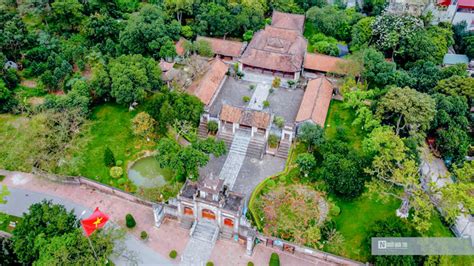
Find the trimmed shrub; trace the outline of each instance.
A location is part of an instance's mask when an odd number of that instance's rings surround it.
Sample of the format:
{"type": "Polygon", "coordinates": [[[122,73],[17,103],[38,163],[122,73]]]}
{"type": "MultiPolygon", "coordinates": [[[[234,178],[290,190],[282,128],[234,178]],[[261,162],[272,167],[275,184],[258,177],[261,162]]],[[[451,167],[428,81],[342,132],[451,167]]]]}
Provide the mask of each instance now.
{"type": "Polygon", "coordinates": [[[279,140],[279,139],[276,135],[272,134],[271,134],[268,139],[268,143],[271,148],[276,148],[278,144],[279,140]]]}
{"type": "Polygon", "coordinates": [[[131,228],[130,229],[135,227],[136,226],[136,222],[134,218],[131,214],[127,214],[125,218],[126,222],[126,224],[127,228],[131,228]]]}
{"type": "Polygon", "coordinates": [[[104,163],[106,166],[111,167],[115,165],[116,165],[116,163],[114,155],[112,151],[109,147],[106,147],[104,151],[103,157],[104,163]]]}
{"type": "Polygon", "coordinates": [[[6,176],[4,175],[0,175],[0,182],[4,180],[6,176]]]}
{"type": "Polygon", "coordinates": [[[247,263],[247,266],[254,266],[254,263],[250,261],[250,262],[247,263]]]}
{"type": "Polygon", "coordinates": [[[335,205],[332,205],[330,209],[329,214],[331,217],[335,217],[339,215],[340,213],[340,209],[337,205],[333,204],[335,205]]]}
{"type": "Polygon", "coordinates": [[[279,255],[276,253],[272,253],[270,258],[269,265],[270,266],[280,266],[280,264],[279,255]]]}
{"type": "Polygon", "coordinates": [[[218,123],[215,121],[209,121],[207,125],[208,129],[209,132],[213,133],[213,134],[217,132],[218,128],[218,123]]]}
{"type": "Polygon", "coordinates": [[[121,160],[117,160],[116,162],[116,166],[122,166],[123,165],[123,161],[121,160]]]}
{"type": "Polygon", "coordinates": [[[206,266],[214,266],[214,263],[210,261],[209,260],[206,264],[206,266]]]}
{"type": "Polygon", "coordinates": [[[169,257],[173,259],[175,259],[177,256],[177,251],[176,250],[172,250],[169,254],[169,257]]]}
{"type": "Polygon", "coordinates": [[[279,77],[275,77],[272,82],[272,86],[273,88],[277,88],[281,86],[281,78],[279,77]]]}
{"type": "Polygon", "coordinates": [[[115,166],[111,168],[109,173],[111,177],[116,178],[120,178],[123,174],[123,170],[122,168],[118,166],[115,166]]]}
{"type": "Polygon", "coordinates": [[[141,231],[140,236],[140,237],[142,240],[146,240],[148,237],[148,235],[146,231],[141,231]]]}
{"type": "Polygon", "coordinates": [[[242,100],[246,103],[250,101],[250,97],[248,96],[243,96],[242,100]]]}
{"type": "Polygon", "coordinates": [[[273,121],[275,125],[276,125],[280,128],[284,128],[283,127],[285,123],[285,121],[283,117],[279,116],[275,116],[274,121],[273,121]]]}
{"type": "Polygon", "coordinates": [[[253,90],[257,87],[253,84],[249,85],[249,90],[253,90]]]}
{"type": "Polygon", "coordinates": [[[263,101],[263,106],[264,108],[268,108],[270,106],[270,102],[268,100],[264,100],[266,101],[263,101]]]}

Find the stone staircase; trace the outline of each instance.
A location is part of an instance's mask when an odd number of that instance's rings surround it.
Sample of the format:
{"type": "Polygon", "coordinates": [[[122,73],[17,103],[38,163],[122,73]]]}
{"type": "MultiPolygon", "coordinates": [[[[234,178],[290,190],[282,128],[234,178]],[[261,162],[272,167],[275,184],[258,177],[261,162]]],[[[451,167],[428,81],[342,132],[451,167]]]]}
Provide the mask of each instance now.
{"type": "Polygon", "coordinates": [[[263,157],[266,146],[266,142],[265,142],[264,138],[259,138],[253,137],[255,138],[252,138],[248,146],[247,151],[247,156],[260,159],[263,157]]]}
{"type": "Polygon", "coordinates": [[[279,147],[275,156],[280,158],[287,159],[288,157],[289,152],[291,145],[291,143],[290,142],[286,140],[282,140],[280,143],[279,147]]]}
{"type": "Polygon", "coordinates": [[[217,239],[216,235],[218,234],[219,230],[219,228],[214,224],[207,222],[203,221],[199,221],[195,226],[195,227],[191,235],[193,238],[201,240],[210,243],[215,243],[216,239],[217,239]]]}
{"type": "Polygon", "coordinates": [[[220,239],[227,239],[229,240],[233,238],[233,232],[230,230],[225,230],[225,229],[221,231],[220,234],[220,239]]]}
{"type": "Polygon", "coordinates": [[[247,150],[249,146],[250,140],[250,136],[246,135],[246,133],[243,133],[237,132],[234,136],[233,140],[230,147],[230,152],[232,152],[246,156],[245,155],[247,154],[247,150]]]}
{"type": "Polygon", "coordinates": [[[179,224],[180,226],[181,227],[185,229],[190,229],[193,225],[194,220],[193,219],[189,219],[184,218],[183,220],[182,218],[179,224]]]}
{"type": "Polygon", "coordinates": [[[232,143],[233,137],[233,136],[232,132],[224,131],[220,130],[217,136],[217,138],[224,141],[227,147],[227,149],[230,149],[232,143]]]}
{"type": "Polygon", "coordinates": [[[208,132],[207,121],[203,120],[201,120],[201,121],[198,128],[198,137],[201,138],[206,138],[208,134],[208,132]]]}

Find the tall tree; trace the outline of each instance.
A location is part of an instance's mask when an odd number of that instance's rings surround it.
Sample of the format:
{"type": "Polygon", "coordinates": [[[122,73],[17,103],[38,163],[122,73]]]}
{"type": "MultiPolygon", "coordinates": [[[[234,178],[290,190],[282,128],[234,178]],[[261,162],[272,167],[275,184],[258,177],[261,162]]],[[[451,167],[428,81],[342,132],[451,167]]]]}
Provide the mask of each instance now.
{"type": "Polygon", "coordinates": [[[352,51],[356,51],[360,49],[361,49],[362,46],[367,45],[369,44],[372,36],[372,24],[374,23],[375,19],[376,18],[371,17],[367,17],[360,20],[353,26],[351,34],[351,39],[350,48],[352,51]]]}
{"type": "Polygon", "coordinates": [[[181,24],[182,20],[183,14],[190,14],[192,11],[192,7],[194,3],[194,0],[165,0],[164,3],[165,8],[170,12],[176,14],[176,18],[181,24]]]}
{"type": "Polygon", "coordinates": [[[412,136],[423,136],[424,132],[429,128],[430,123],[433,119],[435,114],[435,101],[428,95],[406,87],[404,88],[391,88],[386,95],[379,100],[376,113],[379,118],[388,123],[394,125],[396,134],[399,135],[403,132],[405,132],[412,136]]]}
{"type": "Polygon", "coordinates": [[[141,102],[145,97],[145,91],[157,90],[161,84],[161,71],[154,60],[150,58],[145,58],[141,55],[124,55],[110,61],[109,65],[110,69],[110,75],[112,83],[111,90],[111,94],[119,104],[130,104],[134,102],[141,102]]]}
{"type": "Polygon", "coordinates": [[[52,21],[51,25],[55,30],[59,32],[66,31],[76,31],[84,18],[83,11],[83,5],[77,0],[56,0],[51,4],[52,10],[52,21]]]}
{"type": "Polygon", "coordinates": [[[304,123],[299,127],[298,132],[298,138],[307,145],[309,150],[311,150],[316,147],[320,145],[324,142],[324,136],[323,138],[324,131],[321,126],[310,123],[304,123]]]}

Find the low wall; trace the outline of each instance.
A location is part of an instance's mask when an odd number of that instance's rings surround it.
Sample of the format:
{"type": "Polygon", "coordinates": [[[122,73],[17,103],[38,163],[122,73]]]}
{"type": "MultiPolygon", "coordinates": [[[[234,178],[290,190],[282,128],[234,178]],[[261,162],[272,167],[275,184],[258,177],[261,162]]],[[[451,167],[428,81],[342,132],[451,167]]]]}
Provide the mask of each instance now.
{"type": "Polygon", "coordinates": [[[123,199],[150,207],[154,204],[150,201],[145,200],[138,197],[137,196],[119,189],[94,181],[85,177],[58,175],[45,172],[38,169],[33,169],[32,173],[46,178],[51,181],[56,182],[72,185],[82,185],[102,192],[107,194],[116,196],[123,199]]]}
{"type": "Polygon", "coordinates": [[[317,259],[340,265],[365,265],[363,263],[339,256],[318,250],[302,246],[300,246],[290,242],[276,238],[266,236],[260,233],[256,233],[256,237],[261,243],[261,244],[276,250],[282,251],[299,256],[307,256],[312,257],[317,259]]]}

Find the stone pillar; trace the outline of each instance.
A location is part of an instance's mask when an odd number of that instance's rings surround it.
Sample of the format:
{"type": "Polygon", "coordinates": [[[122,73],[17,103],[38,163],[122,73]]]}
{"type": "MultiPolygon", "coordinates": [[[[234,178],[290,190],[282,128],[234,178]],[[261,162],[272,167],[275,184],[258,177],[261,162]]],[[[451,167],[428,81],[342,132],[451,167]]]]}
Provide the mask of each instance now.
{"type": "Polygon", "coordinates": [[[251,137],[254,137],[254,133],[258,130],[254,127],[252,127],[251,130],[251,137]]]}
{"type": "Polygon", "coordinates": [[[235,131],[237,127],[236,123],[233,123],[232,126],[232,134],[235,134],[235,131]]]}
{"type": "Polygon", "coordinates": [[[294,80],[297,81],[299,80],[300,76],[300,72],[295,72],[294,75],[294,80]]]}
{"type": "Polygon", "coordinates": [[[251,235],[247,236],[247,238],[246,251],[247,255],[251,256],[253,253],[254,244],[255,238],[252,236],[251,235]]]}

